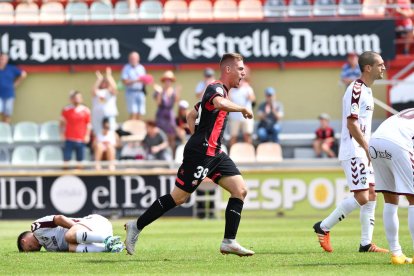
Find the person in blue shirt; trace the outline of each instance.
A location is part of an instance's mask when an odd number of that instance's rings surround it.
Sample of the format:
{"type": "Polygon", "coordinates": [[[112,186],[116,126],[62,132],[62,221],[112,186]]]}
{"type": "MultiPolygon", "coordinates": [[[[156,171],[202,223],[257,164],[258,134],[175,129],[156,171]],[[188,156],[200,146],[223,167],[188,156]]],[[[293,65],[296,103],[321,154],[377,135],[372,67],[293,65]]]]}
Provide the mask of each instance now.
{"type": "Polygon", "coordinates": [[[341,76],[341,80],[345,86],[346,88],[352,82],[357,79],[361,76],[361,72],[358,63],[358,56],[356,53],[352,52],[350,53],[349,53],[347,57],[347,61],[342,67],[341,76]]]}
{"type": "Polygon", "coordinates": [[[26,72],[20,69],[13,65],[8,64],[9,58],[6,53],[0,53],[0,113],[2,117],[2,121],[6,123],[10,123],[11,117],[13,111],[15,95],[15,89],[27,75],[26,72]]]}

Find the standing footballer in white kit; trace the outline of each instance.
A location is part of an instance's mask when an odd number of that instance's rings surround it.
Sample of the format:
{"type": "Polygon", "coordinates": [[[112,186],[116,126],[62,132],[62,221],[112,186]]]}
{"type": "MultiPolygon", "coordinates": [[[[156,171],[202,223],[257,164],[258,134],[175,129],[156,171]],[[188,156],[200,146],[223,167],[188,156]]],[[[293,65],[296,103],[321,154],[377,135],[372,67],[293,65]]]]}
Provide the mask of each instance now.
{"type": "Polygon", "coordinates": [[[376,193],[374,187],[374,180],[368,149],[368,144],[371,133],[371,128],[374,105],[373,97],[371,87],[375,80],[382,79],[386,69],[382,57],[377,53],[368,51],[361,54],[358,59],[358,63],[362,73],[360,78],[352,82],[347,88],[343,98],[342,107],[342,126],[340,148],[338,157],[344,170],[347,179],[347,183],[353,196],[347,198],[342,201],[331,214],[322,221],[318,222],[313,226],[314,230],[318,237],[320,245],[325,251],[329,252],[333,251],[330,241],[330,230],[338,223],[345,219],[346,216],[356,209],[360,209],[361,237],[359,252],[388,252],[388,250],[379,247],[372,243],[372,238],[375,220],[376,193]]]}
{"type": "Polygon", "coordinates": [[[404,110],[397,114],[389,118],[382,123],[372,136],[369,145],[369,150],[376,177],[376,191],[383,193],[385,203],[383,211],[383,221],[387,238],[392,255],[391,260],[391,264],[401,264],[412,263],[412,258],[408,258],[403,254],[398,235],[399,226],[398,211],[399,195],[405,195],[409,203],[408,214],[408,226],[414,243],[414,153],[413,149],[414,127],[414,108],[404,110]]]}

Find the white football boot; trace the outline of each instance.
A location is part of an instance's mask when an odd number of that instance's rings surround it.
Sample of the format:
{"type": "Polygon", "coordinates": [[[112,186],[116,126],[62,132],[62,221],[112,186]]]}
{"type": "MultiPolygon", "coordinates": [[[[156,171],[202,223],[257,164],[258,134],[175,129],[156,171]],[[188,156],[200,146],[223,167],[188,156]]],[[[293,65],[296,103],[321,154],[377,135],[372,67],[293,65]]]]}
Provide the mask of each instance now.
{"type": "Polygon", "coordinates": [[[233,254],[237,255],[241,257],[246,256],[251,256],[255,254],[255,252],[251,250],[247,249],[243,247],[234,239],[223,239],[223,240],[220,247],[220,252],[223,254],[233,254]]]}
{"type": "Polygon", "coordinates": [[[124,225],[126,232],[125,246],[128,254],[133,255],[135,252],[135,246],[140,232],[137,228],[136,223],[136,221],[129,221],[124,225]]]}

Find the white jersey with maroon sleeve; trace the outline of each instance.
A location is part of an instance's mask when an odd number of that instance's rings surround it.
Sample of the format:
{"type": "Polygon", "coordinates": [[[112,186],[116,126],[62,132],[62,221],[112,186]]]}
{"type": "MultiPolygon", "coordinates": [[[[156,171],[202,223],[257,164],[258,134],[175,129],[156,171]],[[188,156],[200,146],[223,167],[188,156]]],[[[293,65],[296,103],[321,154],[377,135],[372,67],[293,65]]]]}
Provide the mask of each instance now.
{"type": "Polygon", "coordinates": [[[351,117],[357,119],[358,123],[366,141],[368,142],[370,138],[373,112],[374,108],[374,102],[371,88],[367,87],[359,78],[349,85],[343,98],[342,123],[341,140],[338,160],[348,160],[352,158],[358,157],[362,158],[366,156],[365,151],[351,135],[347,126],[347,119],[351,117]]]}
{"type": "Polygon", "coordinates": [[[383,122],[378,128],[372,136],[374,138],[384,139],[392,142],[408,151],[412,151],[413,149],[414,127],[414,108],[410,108],[402,111],[397,114],[392,116],[383,122]]]}
{"type": "Polygon", "coordinates": [[[39,242],[41,246],[42,246],[48,251],[68,251],[68,244],[65,240],[65,234],[68,229],[58,226],[54,222],[54,215],[49,215],[51,216],[46,216],[39,219],[33,222],[31,226],[31,230],[39,242]]]}

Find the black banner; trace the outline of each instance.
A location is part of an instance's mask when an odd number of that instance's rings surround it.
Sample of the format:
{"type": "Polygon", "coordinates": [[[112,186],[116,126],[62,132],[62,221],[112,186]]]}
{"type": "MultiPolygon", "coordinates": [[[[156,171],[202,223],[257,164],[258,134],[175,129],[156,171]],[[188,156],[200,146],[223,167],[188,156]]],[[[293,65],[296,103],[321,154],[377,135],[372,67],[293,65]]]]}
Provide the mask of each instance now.
{"type": "MultiPolygon", "coordinates": [[[[139,216],[159,197],[170,192],[175,184],[175,175],[115,176],[84,176],[80,177],[68,175],[56,177],[14,177],[0,178],[0,219],[32,219],[53,214],[62,214],[74,217],[79,217],[94,213],[108,217],[139,216]]],[[[193,197],[187,203],[175,208],[166,214],[172,216],[192,216],[193,197]]]]}
{"type": "Polygon", "coordinates": [[[123,64],[127,62],[128,53],[133,50],[140,52],[142,64],[180,64],[217,62],[224,52],[240,52],[248,62],[311,61],[343,60],[347,53],[353,51],[360,53],[367,50],[379,51],[385,60],[393,59],[395,55],[394,43],[395,29],[394,20],[361,20],[359,21],[323,21],[301,22],[229,23],[188,24],[124,25],[99,25],[21,26],[17,25],[7,26],[0,26],[0,51],[9,53],[11,59],[18,64],[123,64]]]}

